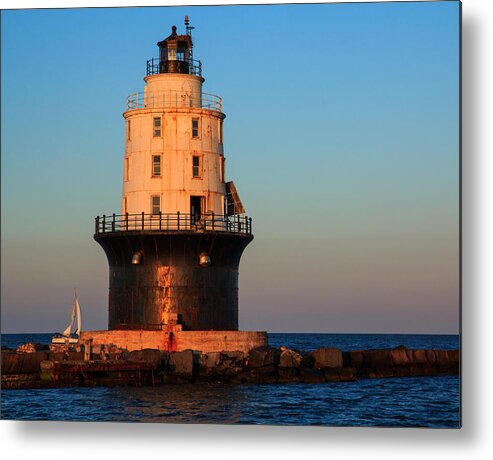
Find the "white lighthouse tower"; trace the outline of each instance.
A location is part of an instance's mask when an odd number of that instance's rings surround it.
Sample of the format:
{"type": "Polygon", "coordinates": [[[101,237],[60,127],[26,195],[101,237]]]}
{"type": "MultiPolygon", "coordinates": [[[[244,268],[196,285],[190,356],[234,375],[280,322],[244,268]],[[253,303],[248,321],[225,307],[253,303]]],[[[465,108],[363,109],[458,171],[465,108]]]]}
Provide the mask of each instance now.
{"type": "Polygon", "coordinates": [[[95,238],[105,251],[110,267],[109,292],[109,330],[189,331],[238,331],[238,267],[243,250],[253,238],[251,218],[247,216],[232,182],[226,182],[223,131],[224,114],[220,97],[203,93],[202,63],[193,59],[192,28],[185,17],[186,33],[179,36],[174,25],[170,36],[158,43],[159,57],[148,60],[144,91],[129,95],[125,112],[126,136],[121,213],[96,217],[95,238]]]}
{"type": "Polygon", "coordinates": [[[174,25],[170,36],[158,43],[160,56],[158,60],[152,59],[147,62],[147,73],[144,92],[130,95],[127,100],[127,110],[124,114],[126,122],[126,144],[124,162],[124,176],[122,202],[122,214],[134,214],[143,212],[152,216],[162,213],[180,213],[197,217],[211,215],[227,215],[227,208],[223,138],[223,123],[222,102],[220,97],[203,93],[202,87],[204,80],[201,75],[201,63],[192,59],[192,46],[191,29],[186,19],[187,35],[178,35],[174,25]]]}

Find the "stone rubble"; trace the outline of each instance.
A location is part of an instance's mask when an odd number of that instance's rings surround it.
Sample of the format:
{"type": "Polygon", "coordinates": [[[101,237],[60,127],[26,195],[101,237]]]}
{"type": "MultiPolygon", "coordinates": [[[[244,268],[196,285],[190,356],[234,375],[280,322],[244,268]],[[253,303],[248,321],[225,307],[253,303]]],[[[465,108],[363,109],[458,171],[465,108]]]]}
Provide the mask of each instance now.
{"type": "Polygon", "coordinates": [[[173,352],[151,349],[132,351],[122,350],[110,344],[89,350],[65,345],[45,347],[27,344],[15,350],[2,349],[2,388],[17,388],[36,387],[36,381],[41,386],[56,382],[58,386],[64,386],[57,372],[70,377],[71,384],[90,385],[111,385],[113,373],[102,375],[95,373],[90,379],[82,369],[91,370],[91,366],[101,370],[101,363],[106,363],[107,368],[114,370],[119,377],[113,381],[119,385],[126,384],[122,372],[133,368],[133,373],[129,373],[128,384],[137,383],[135,369],[142,369],[142,373],[138,371],[138,384],[151,384],[209,382],[240,383],[297,383],[316,384],[354,381],[367,378],[414,377],[420,376],[455,375],[459,373],[459,350],[414,350],[401,346],[392,349],[344,351],[331,347],[323,347],[311,352],[307,352],[281,347],[264,346],[252,349],[249,353],[234,351],[202,353],[196,350],[173,352]],[[80,374],[72,375],[75,369],[80,369],[80,374]],[[91,360],[83,359],[89,355],[91,360]],[[64,368],[71,371],[62,372],[64,368]]]}

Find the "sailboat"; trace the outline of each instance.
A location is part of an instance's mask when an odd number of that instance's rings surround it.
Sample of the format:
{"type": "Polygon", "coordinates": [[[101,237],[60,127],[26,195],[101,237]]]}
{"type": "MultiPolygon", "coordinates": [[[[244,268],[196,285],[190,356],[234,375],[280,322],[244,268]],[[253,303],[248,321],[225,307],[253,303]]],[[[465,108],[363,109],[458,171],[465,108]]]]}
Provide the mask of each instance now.
{"type": "Polygon", "coordinates": [[[71,322],[67,327],[62,334],[56,333],[52,338],[52,343],[78,343],[80,335],[81,327],[81,311],[79,303],[77,297],[75,289],[74,292],[74,297],[72,303],[72,307],[71,322]],[[77,320],[77,328],[74,335],[71,333],[75,320],[77,320]]]}

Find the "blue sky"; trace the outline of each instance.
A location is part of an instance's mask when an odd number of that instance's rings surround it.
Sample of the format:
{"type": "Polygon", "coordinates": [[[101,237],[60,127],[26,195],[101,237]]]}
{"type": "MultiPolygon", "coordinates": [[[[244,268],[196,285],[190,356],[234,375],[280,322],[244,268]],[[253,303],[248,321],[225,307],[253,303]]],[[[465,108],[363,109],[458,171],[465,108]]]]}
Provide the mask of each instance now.
{"type": "Polygon", "coordinates": [[[255,240],[245,251],[240,267],[240,327],[245,330],[328,332],[458,332],[458,207],[459,195],[458,2],[414,3],[399,3],[43,10],[6,11],[2,16],[2,331],[60,331],[68,320],[72,288],[77,285],[86,329],[106,328],[108,271],[104,253],[92,238],[95,215],[119,211],[123,161],[125,96],[143,89],[146,59],[157,55],[156,42],[167,36],[173,23],[182,29],[184,14],[190,16],[194,30],[195,58],[202,60],[206,91],[224,97],[227,178],[234,180],[247,211],[254,221],[255,240]]]}

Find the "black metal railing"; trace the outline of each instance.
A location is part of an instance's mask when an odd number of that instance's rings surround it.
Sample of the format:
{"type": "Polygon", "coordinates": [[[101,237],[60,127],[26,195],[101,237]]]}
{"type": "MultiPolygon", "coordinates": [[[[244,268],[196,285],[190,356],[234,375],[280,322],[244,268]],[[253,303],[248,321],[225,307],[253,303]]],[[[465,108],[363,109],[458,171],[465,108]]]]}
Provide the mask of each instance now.
{"type": "Polygon", "coordinates": [[[196,76],[202,76],[202,65],[200,61],[191,59],[185,60],[172,60],[162,61],[158,58],[152,58],[147,61],[147,76],[163,73],[177,73],[188,74],[196,76]]]}
{"type": "Polygon", "coordinates": [[[179,213],[169,213],[147,214],[142,212],[137,214],[128,214],[118,215],[114,214],[95,217],[95,234],[119,232],[132,231],[170,231],[174,232],[179,231],[185,231],[204,232],[211,231],[226,232],[246,234],[252,234],[252,218],[243,215],[229,216],[219,215],[212,213],[199,216],[191,214],[179,213]]]}

